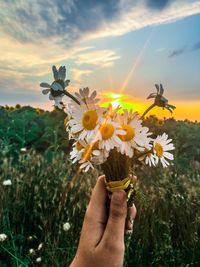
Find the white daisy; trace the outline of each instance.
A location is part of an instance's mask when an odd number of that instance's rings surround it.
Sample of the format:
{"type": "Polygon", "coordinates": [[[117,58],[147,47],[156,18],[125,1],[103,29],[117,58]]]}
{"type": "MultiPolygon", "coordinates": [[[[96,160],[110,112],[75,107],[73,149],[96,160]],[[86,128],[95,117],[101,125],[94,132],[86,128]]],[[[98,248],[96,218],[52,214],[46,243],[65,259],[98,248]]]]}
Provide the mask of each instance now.
{"type": "Polygon", "coordinates": [[[80,160],[81,160],[83,153],[84,149],[84,145],[85,147],[86,145],[84,141],[78,141],[73,144],[73,148],[71,152],[70,153],[70,159],[72,159],[72,163],[74,163],[80,160]]]}
{"type": "Polygon", "coordinates": [[[153,166],[151,165],[156,166],[156,160],[157,156],[154,154],[153,153],[151,147],[152,149],[152,145],[149,145],[148,149],[147,147],[145,147],[144,152],[146,152],[146,154],[144,156],[145,160],[145,164],[151,166],[149,167],[153,166]]]}
{"type": "Polygon", "coordinates": [[[86,172],[91,168],[92,169],[94,169],[93,164],[92,165],[93,158],[95,158],[99,156],[100,156],[100,152],[96,146],[97,143],[96,142],[94,143],[89,143],[85,146],[83,151],[82,158],[79,162],[81,165],[80,164],[80,169],[84,169],[85,173],[86,172]]]}
{"type": "Polygon", "coordinates": [[[168,151],[174,150],[175,148],[173,144],[171,143],[172,139],[168,139],[168,135],[165,133],[164,132],[162,136],[160,135],[154,140],[153,147],[154,152],[157,157],[156,158],[156,165],[160,159],[163,166],[163,167],[167,167],[169,164],[169,163],[165,158],[169,159],[167,160],[172,160],[174,159],[173,154],[169,153],[168,151]]]}
{"type": "Polygon", "coordinates": [[[63,229],[64,231],[68,231],[69,230],[71,226],[69,222],[67,222],[63,224],[63,229]]]}
{"type": "Polygon", "coordinates": [[[101,153],[99,149],[98,144],[97,142],[91,142],[91,141],[87,143],[87,142],[83,140],[78,140],[74,145],[74,147],[71,153],[70,154],[73,164],[74,163],[78,161],[81,164],[80,167],[82,170],[83,168],[86,173],[90,168],[94,169],[92,162],[94,161],[97,162],[97,158],[100,156],[101,159],[101,153]]]}
{"type": "Polygon", "coordinates": [[[110,118],[106,119],[107,118],[101,118],[101,121],[99,129],[97,134],[95,138],[95,141],[99,141],[99,148],[107,150],[108,152],[112,149],[119,146],[122,143],[118,135],[122,134],[126,134],[125,133],[123,130],[119,129],[120,124],[114,121],[110,118]]]}
{"type": "Polygon", "coordinates": [[[87,87],[82,89],[81,90],[80,88],[79,93],[75,93],[75,95],[77,99],[80,103],[83,103],[87,105],[95,104],[101,99],[97,99],[96,96],[96,91],[93,91],[90,96],[89,88],[87,87]]]}
{"type": "Polygon", "coordinates": [[[1,234],[0,235],[0,242],[3,242],[7,239],[7,235],[3,233],[1,234]]]}
{"type": "Polygon", "coordinates": [[[29,253],[30,255],[34,255],[35,253],[35,251],[32,247],[30,250],[29,248],[29,253]]]}
{"type": "Polygon", "coordinates": [[[51,85],[45,82],[41,83],[40,86],[47,89],[43,89],[42,92],[45,95],[49,94],[49,99],[55,101],[55,106],[62,109],[64,106],[62,100],[62,99],[64,95],[63,90],[64,92],[65,87],[67,87],[70,81],[71,80],[65,80],[66,74],[66,70],[65,66],[60,66],[59,70],[54,66],[52,67],[54,78],[54,80],[51,85]]]}
{"type": "Polygon", "coordinates": [[[142,121],[138,118],[138,114],[130,112],[130,113],[126,110],[125,109],[123,114],[118,115],[118,119],[120,122],[120,129],[126,132],[125,133],[124,135],[118,135],[121,140],[121,144],[118,149],[118,151],[130,157],[130,158],[133,157],[134,153],[134,149],[136,149],[140,151],[144,151],[144,146],[151,141],[147,138],[150,133],[148,133],[148,128],[141,125],[142,121]]]}
{"type": "Polygon", "coordinates": [[[4,180],[2,184],[5,186],[9,186],[13,184],[12,183],[10,179],[6,179],[8,180],[4,180]]]}
{"type": "Polygon", "coordinates": [[[79,133],[79,137],[77,137],[81,140],[85,140],[84,139],[90,140],[95,137],[98,131],[99,125],[99,121],[101,116],[104,111],[105,110],[101,108],[97,106],[96,106],[91,109],[86,106],[85,104],[81,104],[80,106],[76,105],[76,108],[70,110],[71,115],[72,119],[70,119],[68,123],[70,130],[71,133],[74,134],[79,133]]]}
{"type": "Polygon", "coordinates": [[[37,257],[39,258],[36,258],[35,262],[36,260],[36,263],[41,263],[42,262],[42,258],[41,257],[37,257]]]}

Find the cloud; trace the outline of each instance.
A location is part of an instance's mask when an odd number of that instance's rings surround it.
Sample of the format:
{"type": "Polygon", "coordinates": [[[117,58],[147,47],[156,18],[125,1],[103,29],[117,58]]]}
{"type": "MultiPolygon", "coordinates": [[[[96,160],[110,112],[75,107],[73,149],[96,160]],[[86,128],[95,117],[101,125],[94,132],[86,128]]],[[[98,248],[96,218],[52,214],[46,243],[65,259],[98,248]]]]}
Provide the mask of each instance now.
{"type": "Polygon", "coordinates": [[[189,3],[186,1],[174,1],[163,10],[162,11],[158,10],[153,11],[146,6],[144,2],[143,3],[139,1],[133,6],[124,7],[122,12],[116,21],[112,21],[111,23],[103,25],[100,31],[98,31],[90,38],[97,38],[109,36],[119,36],[129,32],[133,31],[149,26],[155,26],[160,24],[173,22],[194,14],[200,13],[200,2],[194,1],[196,2],[189,3]]]}
{"type": "Polygon", "coordinates": [[[120,59],[120,56],[115,53],[117,52],[110,50],[95,50],[97,51],[93,51],[79,54],[76,55],[76,59],[75,61],[78,65],[83,64],[95,65],[103,67],[109,67],[113,65],[116,60],[120,59]]]}
{"type": "Polygon", "coordinates": [[[186,46],[182,48],[176,49],[170,52],[169,56],[167,57],[171,58],[174,57],[179,56],[187,52],[194,52],[200,49],[200,41],[198,42],[197,42],[194,44],[193,44],[191,48],[189,48],[186,46]]]}
{"type": "Polygon", "coordinates": [[[181,49],[174,50],[171,52],[170,53],[168,57],[171,58],[177,56],[179,56],[185,52],[185,48],[181,48],[181,49]]]}
{"type": "Polygon", "coordinates": [[[119,35],[150,25],[169,22],[200,12],[200,1],[193,1],[189,2],[186,0],[181,1],[155,0],[138,1],[124,0],[117,1],[113,0],[98,0],[94,1],[88,0],[68,0],[64,1],[60,0],[49,0],[43,1],[22,0],[20,1],[1,1],[0,6],[0,28],[1,32],[22,43],[34,43],[41,44],[46,43],[46,47],[55,43],[68,49],[79,41],[87,40],[91,38],[96,38],[119,35]]]}
{"type": "Polygon", "coordinates": [[[40,43],[43,38],[54,40],[61,44],[65,40],[65,47],[70,47],[72,42],[73,43],[86,33],[88,32],[95,31],[100,25],[104,21],[108,22],[110,20],[119,12],[119,6],[114,0],[106,1],[101,1],[99,0],[95,1],[87,0],[83,1],[79,0],[68,0],[64,1],[60,0],[48,0],[44,1],[36,0],[35,1],[29,0],[21,0],[20,2],[8,1],[3,1],[0,5],[0,24],[2,25],[1,30],[20,42],[31,43],[40,43]]]}
{"type": "Polygon", "coordinates": [[[71,69],[73,79],[77,82],[81,82],[83,77],[83,76],[87,76],[91,74],[92,73],[94,72],[91,70],[83,69],[85,70],[81,69],[71,69]]]}

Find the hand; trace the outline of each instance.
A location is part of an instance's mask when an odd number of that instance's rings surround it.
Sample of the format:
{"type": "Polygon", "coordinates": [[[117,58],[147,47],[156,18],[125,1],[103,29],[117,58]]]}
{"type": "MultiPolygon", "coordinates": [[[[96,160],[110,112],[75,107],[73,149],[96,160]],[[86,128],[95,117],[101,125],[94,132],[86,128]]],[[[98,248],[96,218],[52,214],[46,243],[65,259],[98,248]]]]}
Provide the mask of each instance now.
{"type": "Polygon", "coordinates": [[[107,198],[107,193],[104,182],[104,176],[98,177],[98,179],[92,194],[85,216],[78,248],[76,255],[70,267],[123,267],[123,261],[125,248],[124,241],[124,230],[132,231],[133,221],[136,215],[136,210],[135,206],[128,208],[128,218],[126,221],[127,211],[127,207],[126,194],[123,190],[114,192],[112,195],[108,219],[107,216],[106,204],[107,198]]]}

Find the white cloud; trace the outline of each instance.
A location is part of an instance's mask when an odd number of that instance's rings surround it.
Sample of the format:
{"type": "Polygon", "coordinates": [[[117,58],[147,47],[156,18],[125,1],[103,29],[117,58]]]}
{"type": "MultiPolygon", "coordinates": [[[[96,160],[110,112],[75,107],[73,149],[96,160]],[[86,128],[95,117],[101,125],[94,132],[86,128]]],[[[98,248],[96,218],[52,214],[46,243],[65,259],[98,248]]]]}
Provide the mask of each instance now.
{"type": "Polygon", "coordinates": [[[108,67],[113,65],[116,60],[120,59],[120,56],[115,53],[117,52],[110,50],[97,50],[95,51],[94,51],[83,53],[78,54],[77,53],[75,62],[80,65],[81,64],[86,64],[95,65],[103,67],[108,67]]]}
{"type": "Polygon", "coordinates": [[[77,69],[73,68],[75,69],[71,69],[73,79],[77,82],[81,82],[82,81],[82,77],[85,76],[87,76],[91,74],[92,73],[94,72],[92,70],[88,70],[84,69],[85,70],[81,69],[77,69]]]}
{"type": "Polygon", "coordinates": [[[191,2],[184,0],[179,1],[174,1],[167,7],[163,10],[158,10],[156,11],[148,8],[143,1],[143,5],[139,0],[136,5],[122,5],[122,9],[121,16],[109,23],[105,23],[100,29],[100,30],[95,32],[88,35],[88,38],[99,38],[122,35],[127,33],[133,31],[143,28],[147,26],[158,25],[160,24],[173,22],[181,19],[185,17],[200,13],[200,1],[191,2]]]}

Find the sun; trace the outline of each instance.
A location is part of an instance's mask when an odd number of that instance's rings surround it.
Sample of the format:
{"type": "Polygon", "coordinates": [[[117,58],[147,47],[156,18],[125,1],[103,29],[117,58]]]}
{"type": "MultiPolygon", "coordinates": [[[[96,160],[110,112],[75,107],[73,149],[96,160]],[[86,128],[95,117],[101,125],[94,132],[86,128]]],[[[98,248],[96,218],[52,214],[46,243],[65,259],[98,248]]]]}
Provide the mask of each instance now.
{"type": "Polygon", "coordinates": [[[103,107],[108,107],[111,103],[113,108],[117,108],[119,106],[123,109],[131,110],[136,111],[140,113],[142,113],[143,109],[144,109],[143,105],[136,103],[140,103],[131,95],[130,95],[119,93],[109,92],[105,92],[101,95],[103,95],[103,98],[101,103],[99,104],[103,107]]]}

